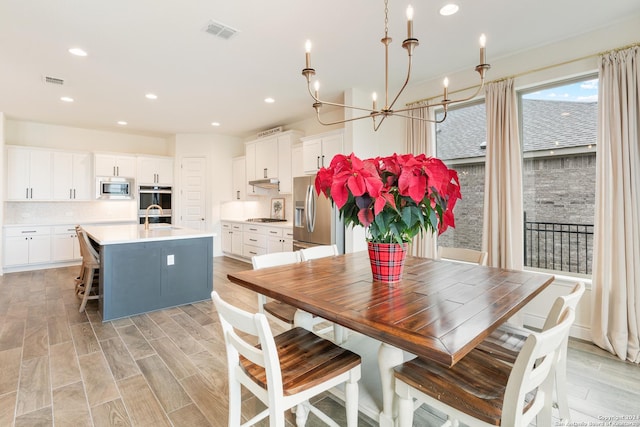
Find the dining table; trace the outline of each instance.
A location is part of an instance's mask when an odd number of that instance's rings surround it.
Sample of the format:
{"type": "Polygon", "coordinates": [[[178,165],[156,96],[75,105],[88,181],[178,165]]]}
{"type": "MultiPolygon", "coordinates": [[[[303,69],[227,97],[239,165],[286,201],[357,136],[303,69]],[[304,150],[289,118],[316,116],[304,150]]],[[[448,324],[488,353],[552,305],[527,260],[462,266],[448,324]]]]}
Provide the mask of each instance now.
{"type": "Polygon", "coordinates": [[[227,275],[231,282],[266,296],[297,307],[295,324],[312,329],[312,316],[317,316],[340,325],[379,344],[377,351],[377,365],[382,396],[382,403],[377,415],[380,426],[393,426],[397,410],[395,400],[393,368],[407,359],[407,355],[422,357],[450,367],[460,360],[495,329],[515,314],[550,284],[555,279],[552,275],[520,270],[513,270],[445,260],[407,256],[402,279],[395,283],[384,283],[373,280],[367,251],[362,251],[262,269],[233,272],[227,275]]]}

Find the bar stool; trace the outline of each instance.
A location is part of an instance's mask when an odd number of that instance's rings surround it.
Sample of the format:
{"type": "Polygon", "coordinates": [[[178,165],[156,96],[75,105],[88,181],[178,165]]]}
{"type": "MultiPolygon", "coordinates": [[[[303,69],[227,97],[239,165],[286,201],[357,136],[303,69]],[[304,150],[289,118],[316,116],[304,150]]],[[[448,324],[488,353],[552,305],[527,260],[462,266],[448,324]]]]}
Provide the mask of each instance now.
{"type": "Polygon", "coordinates": [[[84,311],[88,300],[99,299],[99,293],[96,273],[99,273],[100,265],[99,256],[96,250],[91,244],[85,231],[79,225],[76,230],[79,241],[82,259],[82,263],[80,275],[77,279],[76,290],[76,294],[83,299],[80,304],[79,313],[84,311]]]}

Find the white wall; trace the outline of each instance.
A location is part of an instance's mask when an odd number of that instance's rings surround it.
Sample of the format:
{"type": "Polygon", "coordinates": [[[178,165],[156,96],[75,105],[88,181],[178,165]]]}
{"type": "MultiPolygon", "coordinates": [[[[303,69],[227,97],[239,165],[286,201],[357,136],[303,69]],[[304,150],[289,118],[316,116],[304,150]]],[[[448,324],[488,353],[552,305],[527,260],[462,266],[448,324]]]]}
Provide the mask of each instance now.
{"type": "MultiPolygon", "coordinates": [[[[187,157],[203,157],[206,162],[205,172],[206,192],[206,207],[208,214],[206,229],[214,231],[218,235],[214,240],[214,256],[222,255],[220,239],[221,227],[220,223],[221,217],[221,205],[232,200],[232,158],[244,155],[244,143],[240,138],[227,136],[206,134],[178,134],[175,138],[176,179],[175,188],[181,188],[179,166],[182,160],[187,157]]],[[[180,196],[174,197],[176,204],[176,215],[180,215],[180,196]]]]}
{"type": "Polygon", "coordinates": [[[161,137],[148,136],[130,133],[88,129],[39,123],[29,121],[7,120],[5,128],[5,143],[9,145],[19,145],[58,149],[86,151],[97,151],[170,156],[174,155],[173,136],[161,137]]]}
{"type": "MultiPolygon", "coordinates": [[[[4,182],[5,178],[5,171],[4,167],[5,163],[4,157],[5,153],[4,144],[5,146],[4,139],[5,118],[4,113],[0,112],[0,176],[2,176],[0,182],[4,182]]],[[[0,203],[0,224],[4,224],[4,203],[0,203]]],[[[4,197],[5,185],[0,185],[0,201],[4,201],[4,197]]],[[[0,260],[4,260],[3,251],[3,238],[0,242],[0,260]]],[[[3,262],[0,262],[0,275],[4,274],[3,273],[3,262]]]]}

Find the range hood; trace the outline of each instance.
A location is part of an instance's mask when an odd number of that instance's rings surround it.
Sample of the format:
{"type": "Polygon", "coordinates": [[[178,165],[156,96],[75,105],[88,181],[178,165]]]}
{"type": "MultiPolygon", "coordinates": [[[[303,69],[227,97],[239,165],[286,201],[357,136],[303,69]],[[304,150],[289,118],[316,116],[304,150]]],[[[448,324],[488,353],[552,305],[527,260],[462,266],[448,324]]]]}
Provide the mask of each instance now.
{"type": "Polygon", "coordinates": [[[269,189],[279,189],[279,179],[277,178],[269,178],[265,179],[261,179],[249,181],[249,185],[251,185],[255,187],[269,189]]]}

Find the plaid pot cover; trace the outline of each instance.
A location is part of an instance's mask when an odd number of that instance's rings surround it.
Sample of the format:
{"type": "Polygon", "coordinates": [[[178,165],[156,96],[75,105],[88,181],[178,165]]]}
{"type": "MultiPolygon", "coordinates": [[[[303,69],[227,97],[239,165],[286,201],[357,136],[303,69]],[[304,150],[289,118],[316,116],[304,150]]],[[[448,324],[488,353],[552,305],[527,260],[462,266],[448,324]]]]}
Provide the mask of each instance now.
{"type": "Polygon", "coordinates": [[[374,281],[379,281],[389,283],[397,282],[401,280],[405,259],[408,248],[408,244],[396,244],[368,242],[368,249],[372,272],[374,281]]]}

